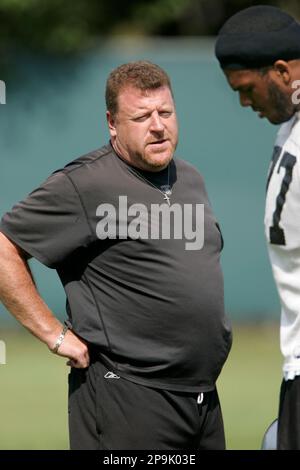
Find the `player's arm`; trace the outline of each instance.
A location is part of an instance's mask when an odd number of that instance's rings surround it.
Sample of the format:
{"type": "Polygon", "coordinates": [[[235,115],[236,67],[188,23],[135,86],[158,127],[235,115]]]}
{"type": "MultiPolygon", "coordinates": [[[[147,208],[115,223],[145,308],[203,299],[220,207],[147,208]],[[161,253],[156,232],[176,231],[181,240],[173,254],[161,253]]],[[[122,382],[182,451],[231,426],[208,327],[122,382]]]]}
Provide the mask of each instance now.
{"type": "MultiPolygon", "coordinates": [[[[6,307],[16,319],[34,335],[48,346],[49,350],[53,349],[57,339],[62,331],[63,327],[60,321],[56,318],[40,296],[37,290],[29,267],[27,261],[28,256],[16,245],[0,232],[0,299],[6,307]]],[[[58,350],[57,354],[70,358],[70,364],[74,367],[83,368],[89,366],[89,358],[88,349],[85,343],[72,332],[68,330],[63,341],[58,350]]]]}

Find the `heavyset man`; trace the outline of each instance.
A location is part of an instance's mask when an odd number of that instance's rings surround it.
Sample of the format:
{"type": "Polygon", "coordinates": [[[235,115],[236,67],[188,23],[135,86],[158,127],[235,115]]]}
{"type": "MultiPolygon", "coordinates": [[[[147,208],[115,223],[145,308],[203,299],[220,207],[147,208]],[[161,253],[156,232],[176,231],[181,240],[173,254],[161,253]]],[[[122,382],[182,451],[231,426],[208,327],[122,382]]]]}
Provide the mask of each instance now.
{"type": "Polygon", "coordinates": [[[169,77],[159,66],[143,60],[119,66],[108,77],[106,89],[107,118],[111,140],[107,145],[79,158],[51,175],[43,184],[4,216],[1,223],[0,266],[0,291],[2,300],[16,318],[55,353],[68,358],[71,369],[69,380],[69,424],[71,449],[225,449],[222,415],[215,383],[230,349],[231,333],[224,316],[222,275],[219,260],[222,243],[221,233],[208,201],[202,177],[190,164],[173,158],[178,138],[176,111],[169,77]],[[65,328],[38,295],[26,260],[33,256],[47,266],[56,269],[66,292],[68,320],[65,328]]]}

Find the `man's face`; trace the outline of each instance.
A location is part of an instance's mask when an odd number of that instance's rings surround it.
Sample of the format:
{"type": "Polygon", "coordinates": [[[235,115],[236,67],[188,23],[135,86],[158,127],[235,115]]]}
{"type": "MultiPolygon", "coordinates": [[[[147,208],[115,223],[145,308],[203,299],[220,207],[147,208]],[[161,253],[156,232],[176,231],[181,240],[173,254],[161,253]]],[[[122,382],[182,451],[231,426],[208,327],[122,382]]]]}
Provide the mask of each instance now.
{"type": "Polygon", "coordinates": [[[244,69],[246,70],[224,70],[228,82],[232,89],[239,92],[240,102],[241,106],[251,106],[254,111],[258,112],[260,118],[266,117],[272,124],[280,124],[290,119],[295,112],[295,108],[292,102],[290,93],[273,78],[269,70],[263,75],[257,71],[244,69]]]}
{"type": "Polygon", "coordinates": [[[118,111],[114,117],[108,110],[107,116],[110,133],[114,147],[119,154],[130,163],[138,168],[150,171],[159,171],[166,167],[172,158],[178,142],[178,130],[175,106],[170,89],[166,86],[161,87],[153,90],[142,91],[129,85],[121,91],[118,98],[118,111]]]}

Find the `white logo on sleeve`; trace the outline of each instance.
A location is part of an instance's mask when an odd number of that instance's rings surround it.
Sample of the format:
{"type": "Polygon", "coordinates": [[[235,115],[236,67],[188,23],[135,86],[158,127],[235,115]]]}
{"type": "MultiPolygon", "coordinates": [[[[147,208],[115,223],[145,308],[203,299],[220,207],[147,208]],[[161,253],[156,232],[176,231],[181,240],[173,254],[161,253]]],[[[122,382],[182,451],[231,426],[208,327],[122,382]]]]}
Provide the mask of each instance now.
{"type": "Polygon", "coordinates": [[[0,340],[0,364],[6,364],[6,346],[4,341],[0,340]]]}

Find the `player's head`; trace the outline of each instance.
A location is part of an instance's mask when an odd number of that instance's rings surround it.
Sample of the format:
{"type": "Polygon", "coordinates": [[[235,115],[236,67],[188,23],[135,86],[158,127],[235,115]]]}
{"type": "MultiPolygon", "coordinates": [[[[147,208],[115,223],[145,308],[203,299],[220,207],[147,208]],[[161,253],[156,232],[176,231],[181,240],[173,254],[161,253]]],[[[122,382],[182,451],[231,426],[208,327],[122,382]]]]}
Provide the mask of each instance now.
{"type": "Polygon", "coordinates": [[[295,90],[292,86],[295,80],[300,80],[300,24],[290,15],[276,7],[260,5],[248,8],[241,11],[229,18],[219,32],[215,48],[216,56],[232,89],[239,92],[241,106],[251,106],[253,110],[259,112],[260,117],[266,117],[272,124],[278,124],[290,119],[299,108],[299,103],[292,98],[295,90]]]}
{"type": "Polygon", "coordinates": [[[158,171],[166,167],[172,158],[177,145],[178,135],[176,112],[170,80],[165,71],[155,64],[145,61],[138,61],[121,65],[110,73],[107,81],[106,90],[107,119],[112,143],[116,151],[131,164],[145,170],[158,171]]]}

